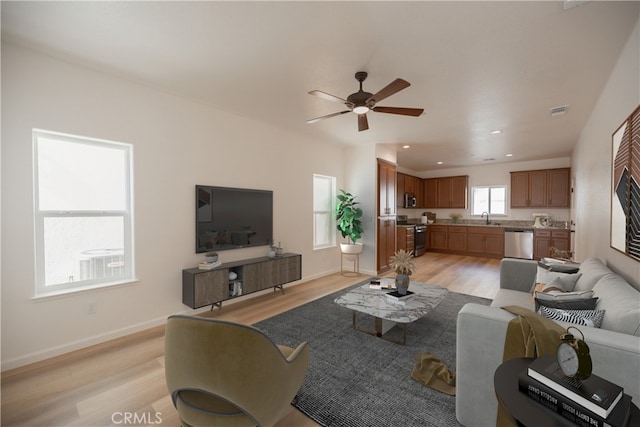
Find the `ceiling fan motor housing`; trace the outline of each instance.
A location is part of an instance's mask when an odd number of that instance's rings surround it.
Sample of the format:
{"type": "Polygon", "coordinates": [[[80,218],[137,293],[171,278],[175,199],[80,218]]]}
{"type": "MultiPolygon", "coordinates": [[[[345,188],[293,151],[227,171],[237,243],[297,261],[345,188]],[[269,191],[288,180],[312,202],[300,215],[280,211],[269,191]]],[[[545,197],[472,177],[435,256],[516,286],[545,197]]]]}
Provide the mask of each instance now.
{"type": "Polygon", "coordinates": [[[352,109],[356,107],[365,106],[370,109],[374,107],[375,102],[371,102],[367,103],[367,100],[373,96],[373,94],[368,92],[363,91],[362,86],[363,81],[367,79],[368,73],[363,71],[355,72],[355,77],[360,83],[360,88],[358,92],[352,94],[347,97],[347,101],[352,105],[348,106],[352,109]]]}

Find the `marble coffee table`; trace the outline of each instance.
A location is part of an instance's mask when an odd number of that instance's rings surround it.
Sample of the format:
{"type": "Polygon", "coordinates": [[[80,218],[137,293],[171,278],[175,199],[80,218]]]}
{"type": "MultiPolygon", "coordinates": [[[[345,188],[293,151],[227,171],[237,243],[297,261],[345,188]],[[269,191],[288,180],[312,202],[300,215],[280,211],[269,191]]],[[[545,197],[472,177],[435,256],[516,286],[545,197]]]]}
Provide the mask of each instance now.
{"type": "Polygon", "coordinates": [[[387,284],[393,283],[394,279],[381,279],[382,289],[371,289],[369,282],[342,295],[335,300],[336,303],[353,311],[352,318],[353,328],[358,331],[368,333],[392,342],[403,345],[406,343],[406,332],[407,324],[411,323],[426,315],[431,310],[441,303],[448,292],[447,288],[412,281],[408,290],[415,293],[411,298],[401,303],[391,300],[386,294],[392,291],[386,288],[387,284]],[[368,314],[374,318],[374,330],[362,329],[357,323],[357,312],[368,314]],[[403,325],[403,337],[400,341],[389,338],[383,335],[397,324],[403,325]]]}

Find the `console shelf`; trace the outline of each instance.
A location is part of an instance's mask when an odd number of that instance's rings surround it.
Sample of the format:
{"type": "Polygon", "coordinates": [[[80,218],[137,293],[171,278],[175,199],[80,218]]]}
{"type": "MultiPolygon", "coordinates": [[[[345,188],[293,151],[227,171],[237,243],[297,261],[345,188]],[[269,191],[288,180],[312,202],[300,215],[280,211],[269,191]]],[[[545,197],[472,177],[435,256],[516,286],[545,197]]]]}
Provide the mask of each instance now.
{"type": "Polygon", "coordinates": [[[277,258],[262,257],[225,263],[215,269],[207,270],[196,268],[184,269],[182,273],[183,280],[182,287],[182,294],[183,304],[195,309],[208,305],[221,307],[223,301],[270,288],[279,289],[284,293],[284,284],[301,279],[301,254],[286,253],[277,258]],[[237,274],[237,279],[229,281],[229,273],[233,271],[237,274]]]}

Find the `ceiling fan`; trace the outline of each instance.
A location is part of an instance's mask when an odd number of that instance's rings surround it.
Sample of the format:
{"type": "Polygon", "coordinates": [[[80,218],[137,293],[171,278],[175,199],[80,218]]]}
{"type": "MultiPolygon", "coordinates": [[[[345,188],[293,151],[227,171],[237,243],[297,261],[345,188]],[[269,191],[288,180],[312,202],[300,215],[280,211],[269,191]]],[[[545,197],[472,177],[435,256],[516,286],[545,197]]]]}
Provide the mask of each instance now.
{"type": "Polygon", "coordinates": [[[368,73],[363,71],[355,73],[355,78],[359,81],[360,85],[359,91],[348,96],[346,100],[336,96],[317,90],[310,91],[309,94],[331,101],[342,103],[349,109],[335,113],[308,120],[307,123],[314,123],[321,120],[352,112],[358,115],[358,130],[363,131],[369,129],[366,113],[370,111],[393,114],[403,115],[416,117],[421,115],[425,109],[413,108],[405,108],[376,106],[376,103],[410,86],[410,83],[402,79],[398,78],[375,94],[363,91],[362,86],[363,81],[367,78],[368,73]]]}

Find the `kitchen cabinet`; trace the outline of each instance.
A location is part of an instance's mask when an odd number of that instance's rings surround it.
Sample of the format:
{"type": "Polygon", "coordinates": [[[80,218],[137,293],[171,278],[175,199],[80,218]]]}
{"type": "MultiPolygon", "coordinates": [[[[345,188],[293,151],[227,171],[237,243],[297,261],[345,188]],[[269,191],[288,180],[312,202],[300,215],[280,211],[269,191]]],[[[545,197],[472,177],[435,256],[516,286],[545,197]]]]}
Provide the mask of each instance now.
{"type": "Polygon", "coordinates": [[[463,253],[467,252],[467,226],[448,226],[447,233],[448,231],[447,240],[448,251],[453,252],[459,253],[463,253]]]}
{"type": "Polygon", "coordinates": [[[447,243],[448,227],[447,225],[428,225],[429,240],[429,246],[430,250],[439,251],[447,251],[448,247],[447,243]]]}
{"type": "Polygon", "coordinates": [[[454,253],[456,254],[500,258],[504,258],[504,228],[492,226],[438,225],[430,225],[427,227],[429,239],[428,250],[438,252],[454,253]]]}
{"type": "Polygon", "coordinates": [[[423,180],[417,177],[401,173],[397,173],[397,186],[396,184],[397,192],[397,200],[396,205],[399,207],[404,207],[404,194],[407,193],[413,194],[416,199],[416,208],[420,208],[424,206],[423,197],[424,190],[423,189],[423,180]]]}
{"type": "Polygon", "coordinates": [[[396,243],[396,208],[397,192],[396,183],[396,165],[390,162],[378,158],[378,208],[376,253],[377,263],[377,272],[382,273],[390,270],[389,259],[395,253],[396,243]]]}
{"type": "Polygon", "coordinates": [[[406,227],[404,226],[397,226],[397,238],[396,245],[398,250],[403,249],[408,252],[409,251],[414,251],[415,247],[415,227],[411,226],[406,227]]]}
{"type": "Polygon", "coordinates": [[[390,270],[389,259],[394,255],[396,248],[396,222],[395,217],[390,217],[384,218],[382,217],[378,219],[378,233],[377,256],[377,271],[379,275],[390,270]]]}
{"type": "Polygon", "coordinates": [[[396,165],[381,159],[378,159],[378,191],[379,211],[378,215],[383,216],[394,216],[396,212],[396,165]]]}
{"type": "Polygon", "coordinates": [[[561,208],[570,207],[570,168],[563,168],[561,169],[548,170],[548,207],[556,207],[561,208]]]}
{"type": "Polygon", "coordinates": [[[504,228],[500,227],[490,227],[475,226],[467,228],[467,250],[469,254],[480,256],[488,256],[500,258],[504,256],[504,228]]]}
{"type": "Polygon", "coordinates": [[[511,208],[517,208],[552,207],[561,208],[570,206],[570,168],[560,168],[558,169],[523,171],[511,172],[511,208]]]}
{"type": "Polygon", "coordinates": [[[424,180],[424,208],[453,208],[466,209],[467,205],[467,194],[468,176],[456,176],[450,177],[429,178],[424,180]]]}
{"type": "Polygon", "coordinates": [[[543,257],[548,257],[550,254],[550,248],[554,247],[560,250],[571,251],[570,243],[571,231],[566,229],[534,229],[534,259],[540,259],[543,257]]]}
{"type": "Polygon", "coordinates": [[[401,173],[397,173],[396,176],[396,206],[399,207],[404,207],[404,199],[403,194],[404,196],[405,179],[406,175],[401,173]]]}

